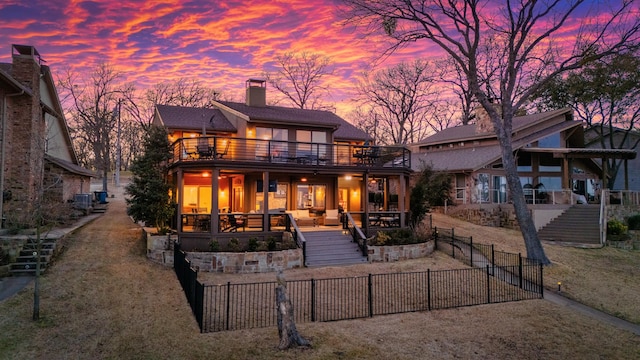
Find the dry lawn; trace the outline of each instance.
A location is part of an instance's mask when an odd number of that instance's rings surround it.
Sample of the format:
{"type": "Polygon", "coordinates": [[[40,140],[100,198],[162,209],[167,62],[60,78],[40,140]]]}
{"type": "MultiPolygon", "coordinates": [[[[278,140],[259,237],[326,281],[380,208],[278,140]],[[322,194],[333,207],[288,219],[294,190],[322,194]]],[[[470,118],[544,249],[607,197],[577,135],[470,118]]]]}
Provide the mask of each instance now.
{"type": "MultiPolygon", "coordinates": [[[[301,334],[312,341],[313,347],[282,352],[277,350],[277,328],[258,329],[205,334],[200,334],[189,307],[172,271],[146,261],[139,230],[125,215],[122,197],[112,200],[108,213],[69,237],[66,250],[42,280],[41,321],[31,321],[33,285],[0,304],[0,359],[275,359],[469,359],[578,359],[640,359],[640,337],[606,325],[543,300],[537,300],[376,317],[371,319],[336,322],[297,324],[301,334]]],[[[293,270],[286,273],[288,279],[315,277],[319,278],[394,271],[418,271],[426,267],[435,269],[463,266],[442,254],[437,253],[427,259],[380,265],[293,270]]],[[[210,282],[273,280],[274,274],[224,276],[208,274],[203,280],[210,282]]],[[[582,271],[572,261],[567,267],[569,273],[582,271]]],[[[595,282],[586,282],[594,286],[591,291],[599,291],[604,288],[595,282]]],[[[549,251],[552,258],[559,258],[565,253],[549,251]]],[[[570,288],[582,286],[567,279],[570,288]]],[[[480,241],[480,233],[474,233],[474,241],[480,241]]],[[[515,237],[512,246],[517,247],[515,237]]]]}
{"type": "MultiPolygon", "coordinates": [[[[621,318],[640,324],[640,258],[640,252],[623,250],[607,247],[599,249],[591,249],[568,247],[545,243],[543,248],[553,265],[544,268],[544,282],[548,288],[557,290],[557,283],[561,282],[561,289],[564,295],[590,306],[621,318]]],[[[522,237],[519,231],[481,226],[472,224],[440,214],[433,214],[434,226],[445,228],[454,228],[456,234],[463,236],[473,236],[473,242],[494,244],[497,250],[526,254],[522,237]]]]}

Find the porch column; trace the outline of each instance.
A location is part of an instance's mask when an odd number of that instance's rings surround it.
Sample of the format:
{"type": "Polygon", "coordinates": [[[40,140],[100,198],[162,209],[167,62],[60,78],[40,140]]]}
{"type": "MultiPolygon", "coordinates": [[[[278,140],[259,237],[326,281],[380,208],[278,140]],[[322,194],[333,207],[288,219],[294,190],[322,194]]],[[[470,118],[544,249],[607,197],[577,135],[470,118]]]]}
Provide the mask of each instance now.
{"type": "Polygon", "coordinates": [[[606,189],[610,188],[608,186],[608,161],[606,157],[603,157],[602,160],[602,189],[606,189]]]}
{"type": "Polygon", "coordinates": [[[562,185],[563,189],[571,189],[571,163],[566,153],[563,157],[563,174],[562,185]]]}
{"type": "Polygon", "coordinates": [[[365,172],[363,176],[363,183],[361,187],[361,194],[362,201],[361,201],[364,206],[364,210],[363,217],[361,221],[366,236],[368,236],[369,222],[369,212],[368,191],[368,187],[369,179],[368,172],[365,172]]]}
{"type": "Polygon", "coordinates": [[[263,227],[263,231],[267,231],[267,226],[269,223],[269,203],[268,199],[269,199],[268,193],[269,187],[269,172],[264,170],[263,175],[263,217],[262,221],[263,227]]]}
{"type": "Polygon", "coordinates": [[[177,211],[177,217],[176,226],[179,233],[181,233],[183,224],[182,221],[182,213],[184,194],[183,173],[183,169],[178,169],[177,176],[177,185],[178,191],[177,204],[178,202],[177,211]]]}
{"type": "Polygon", "coordinates": [[[212,187],[211,196],[211,207],[210,214],[211,212],[210,232],[212,235],[218,233],[219,223],[219,180],[220,172],[218,168],[214,168],[212,171],[211,182],[211,189],[212,187]]]}
{"type": "Polygon", "coordinates": [[[407,197],[406,195],[407,183],[406,185],[407,179],[404,175],[399,175],[399,184],[398,205],[398,209],[400,212],[400,226],[403,227],[406,223],[406,217],[405,213],[407,197]]]}
{"type": "Polygon", "coordinates": [[[628,168],[628,160],[626,159],[624,159],[624,174],[625,186],[625,190],[629,190],[629,185],[628,168]]]}

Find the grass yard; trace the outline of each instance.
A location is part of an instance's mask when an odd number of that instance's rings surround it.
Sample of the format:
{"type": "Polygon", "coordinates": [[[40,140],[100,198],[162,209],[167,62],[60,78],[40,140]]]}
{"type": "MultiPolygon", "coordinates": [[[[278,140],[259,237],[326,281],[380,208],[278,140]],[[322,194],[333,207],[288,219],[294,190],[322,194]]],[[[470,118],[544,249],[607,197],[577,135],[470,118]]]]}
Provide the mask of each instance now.
{"type": "MultiPolygon", "coordinates": [[[[111,200],[107,214],[69,237],[66,242],[66,250],[42,279],[41,321],[32,322],[33,285],[0,304],[0,359],[372,359],[635,359],[640,358],[640,338],[543,300],[496,304],[437,311],[383,316],[360,320],[298,324],[299,333],[311,340],[313,347],[282,352],[277,350],[278,328],[271,328],[200,334],[173,270],[147,262],[139,229],[126,218],[121,195],[111,200]]],[[[624,253],[610,263],[597,261],[600,256],[613,257],[608,248],[593,260],[585,252],[547,246],[548,255],[558,264],[545,271],[549,278],[562,277],[568,293],[577,298],[584,291],[602,299],[609,297],[608,291],[629,288],[617,297],[619,302],[632,301],[631,291],[638,293],[637,280],[625,280],[619,275],[631,271],[627,266],[618,266],[626,257],[624,253]],[[589,268],[594,273],[602,272],[601,283],[596,279],[579,280],[589,268]]],[[[287,279],[335,277],[394,271],[419,271],[426,268],[443,269],[464,266],[440,252],[425,259],[404,262],[286,271],[287,279]]],[[[519,247],[517,233],[504,230],[457,226],[455,231],[472,233],[475,241],[495,242],[500,249],[511,251],[519,247]]],[[[273,281],[275,274],[231,275],[201,274],[201,279],[207,282],[273,281]]],[[[637,316],[629,304],[627,317],[637,316]]],[[[447,218],[433,220],[438,227],[447,218]]],[[[611,300],[604,307],[615,305],[611,300]]]]}

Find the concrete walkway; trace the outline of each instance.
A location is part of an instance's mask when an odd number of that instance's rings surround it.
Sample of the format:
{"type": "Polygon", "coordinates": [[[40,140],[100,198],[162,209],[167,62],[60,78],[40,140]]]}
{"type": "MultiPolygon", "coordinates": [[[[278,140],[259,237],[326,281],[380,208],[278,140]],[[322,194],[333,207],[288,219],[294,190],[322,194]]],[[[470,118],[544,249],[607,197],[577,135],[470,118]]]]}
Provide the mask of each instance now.
{"type": "MultiPolygon", "coordinates": [[[[0,278],[0,303],[16,294],[28,285],[34,280],[33,276],[24,275],[26,276],[13,276],[0,278]]],[[[63,228],[56,228],[48,231],[45,238],[48,239],[55,240],[60,239],[98,218],[105,213],[95,213],[81,218],[75,223],[72,226],[63,228]]],[[[24,237],[24,235],[16,235],[16,237],[24,237]]],[[[9,238],[12,236],[4,235],[5,238],[9,238]]]]}

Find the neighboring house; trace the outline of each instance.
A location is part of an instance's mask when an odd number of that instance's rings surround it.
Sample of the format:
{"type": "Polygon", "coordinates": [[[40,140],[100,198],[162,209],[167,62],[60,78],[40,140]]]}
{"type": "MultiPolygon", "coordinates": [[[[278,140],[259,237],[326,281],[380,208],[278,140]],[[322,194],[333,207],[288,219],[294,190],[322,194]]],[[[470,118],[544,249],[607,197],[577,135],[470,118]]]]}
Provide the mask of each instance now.
{"type": "MultiPolygon", "coordinates": [[[[585,149],[583,123],[574,120],[571,109],[562,109],[553,111],[517,117],[513,121],[513,147],[517,161],[517,166],[527,201],[532,204],[549,203],[561,203],[570,204],[596,201],[603,178],[607,179],[606,170],[600,167],[600,158],[607,157],[632,160],[637,154],[632,150],[585,149]]],[[[477,112],[477,124],[448,128],[429,137],[413,146],[413,169],[418,171],[425,165],[432,165],[434,170],[448,172],[452,175],[454,204],[466,204],[507,203],[511,201],[502,164],[501,150],[491,122],[486,112],[477,112]]]]}
{"type": "Polygon", "coordinates": [[[33,46],[12,45],[12,64],[0,63],[0,185],[3,195],[0,201],[0,212],[9,223],[28,224],[40,191],[44,190],[43,201],[62,204],[71,201],[76,193],[88,192],[90,180],[93,173],[79,166],[59,99],[49,67],[43,64],[39,53],[33,46]]]}
{"type": "MultiPolygon", "coordinates": [[[[599,127],[595,128],[590,128],[585,131],[585,147],[595,149],[612,148],[611,144],[614,143],[613,148],[626,149],[630,149],[635,150],[640,142],[640,131],[629,131],[614,126],[611,132],[607,126],[599,127]]],[[[640,191],[640,157],[633,159],[625,160],[615,159],[618,164],[618,170],[612,188],[614,190],[625,190],[640,191]]]]}
{"type": "Polygon", "coordinates": [[[402,146],[388,147],[374,146],[366,134],[331,112],[272,106],[266,104],[266,86],[264,80],[247,80],[246,103],[213,102],[213,108],[197,108],[156,105],[155,124],[166,128],[173,146],[173,157],[170,162],[170,175],[174,184],[173,197],[177,205],[177,230],[183,246],[205,248],[211,238],[231,238],[243,231],[260,236],[283,231],[287,219],[286,211],[292,214],[299,226],[310,226],[340,223],[334,215],[337,210],[350,213],[357,224],[366,230],[376,226],[400,226],[406,224],[408,205],[407,191],[410,172],[410,151],[402,146]]]}

